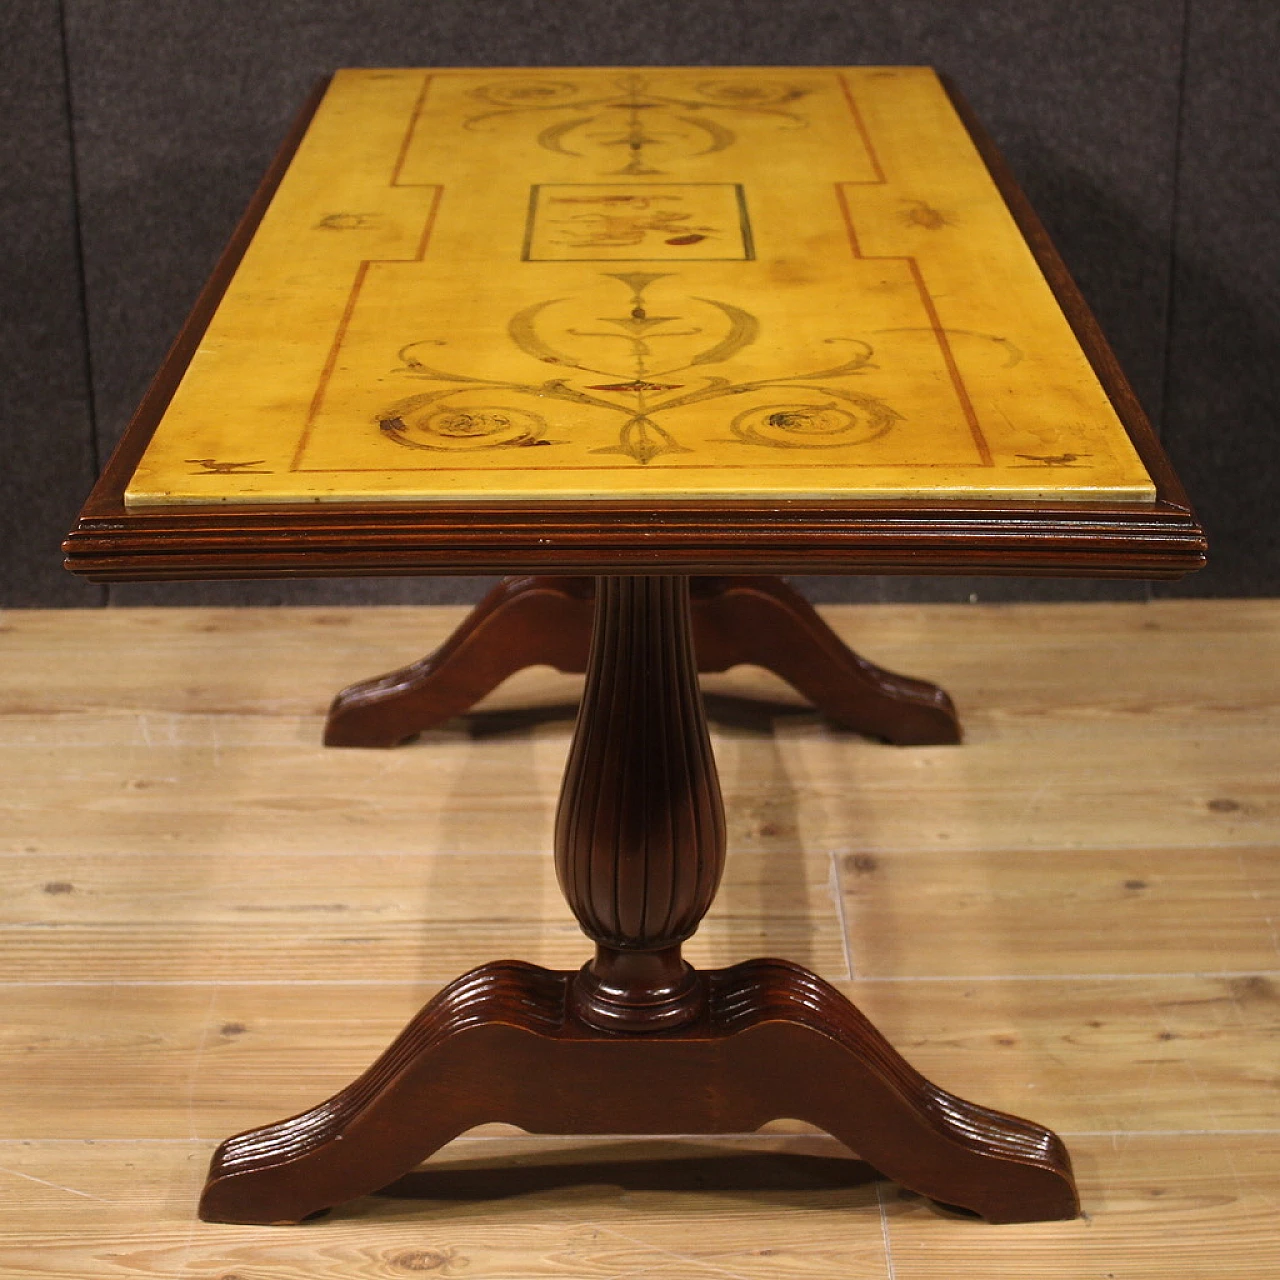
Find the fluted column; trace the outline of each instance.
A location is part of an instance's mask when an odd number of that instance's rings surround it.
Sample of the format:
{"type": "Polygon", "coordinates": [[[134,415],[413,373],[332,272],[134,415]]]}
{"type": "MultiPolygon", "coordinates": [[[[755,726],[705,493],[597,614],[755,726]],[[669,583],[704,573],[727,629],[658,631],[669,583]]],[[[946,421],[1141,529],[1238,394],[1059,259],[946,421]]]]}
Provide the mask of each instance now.
{"type": "Polygon", "coordinates": [[[680,955],[680,943],[694,932],[713,900],[723,867],[725,843],[723,807],[703,709],[692,642],[687,577],[603,577],[597,580],[595,619],[585,688],[557,813],[556,862],[561,887],[582,928],[597,945],[596,955],[574,982],[573,1005],[580,1017],[596,1026],[635,1031],[676,1027],[698,1016],[701,988],[680,955]]]}

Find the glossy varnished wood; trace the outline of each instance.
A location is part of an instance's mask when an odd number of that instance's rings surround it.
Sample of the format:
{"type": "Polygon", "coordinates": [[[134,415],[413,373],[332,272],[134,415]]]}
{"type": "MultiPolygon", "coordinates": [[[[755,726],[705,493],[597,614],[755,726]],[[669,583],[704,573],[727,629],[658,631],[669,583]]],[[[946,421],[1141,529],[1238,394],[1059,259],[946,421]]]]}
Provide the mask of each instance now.
{"type": "Polygon", "coordinates": [[[480,602],[444,644],[422,659],[384,675],[361,681],[338,692],[329,710],[324,731],[324,745],[343,747],[391,747],[468,709],[516,672],[530,666],[546,665],[563,672],[585,673],[593,610],[594,580],[587,578],[522,577],[505,579],[480,602]]]}
{"type": "Polygon", "coordinates": [[[1110,1134],[1080,1137],[1082,1186],[1092,1211],[1073,1221],[984,1228],[911,1195],[897,1196],[821,1134],[775,1134],[661,1141],[582,1137],[557,1141],[506,1133],[461,1140],[393,1189],[310,1231],[208,1223],[194,1228],[183,1212],[198,1188],[197,1143],[97,1143],[89,1165],[81,1143],[31,1142],[7,1150],[0,1216],[0,1258],[38,1280],[111,1272],[122,1253],[146,1280],[164,1280],[197,1270],[216,1276],[250,1273],[331,1280],[453,1272],[487,1280],[578,1280],[618,1272],[672,1280],[729,1273],[753,1280],[796,1274],[819,1280],[1072,1280],[1109,1271],[1143,1280],[1269,1280],[1280,1260],[1275,1208],[1280,1187],[1280,1142],[1272,1135],[1127,1135],[1119,1152],[1110,1134]],[[423,1228],[423,1205],[431,1207],[431,1226],[423,1228]]]}
{"type": "Polygon", "coordinates": [[[786,1115],[815,1122],[910,1189],[1001,1222],[1067,1218],[1079,1210],[1070,1163],[1060,1139],[1042,1126],[967,1103],[920,1077],[840,994],[809,971],[781,961],[761,960],[701,975],[680,954],[714,900],[726,858],[725,816],[698,680],[686,577],[604,577],[597,580],[585,687],[556,813],[555,867],[566,901],[596,953],[576,974],[506,962],[482,966],[445,988],[363,1077],[303,1115],[230,1138],[214,1156],[200,1214],[216,1222],[294,1222],[388,1184],[454,1137],[479,1124],[501,1119],[535,1132],[709,1133],[750,1129],[786,1115]]]}
{"type": "Polygon", "coordinates": [[[706,996],[680,951],[712,904],[723,872],[726,844],[724,806],[697,679],[686,577],[598,578],[586,682],[556,814],[555,865],[566,902],[597,951],[572,985],[574,1014],[592,1026],[616,1032],[651,1033],[680,1027],[698,1018],[706,996]]]}
{"type": "Polygon", "coordinates": [[[606,507],[617,499],[884,499],[1151,502],[1155,489],[936,75],[930,67],[745,67],[340,69],[125,494],[128,508],[284,502],[355,503],[581,498],[606,507]]]}
{"type": "Polygon", "coordinates": [[[458,1134],[488,1121],[507,1121],[531,1133],[720,1133],[753,1130],[784,1115],[815,1123],[904,1187],[1002,1223],[1074,1218],[1079,1208],[1069,1159],[1059,1138],[1040,1126],[964,1101],[922,1078],[836,990],[796,965],[762,959],[696,977],[693,1021],[659,1036],[622,1037],[583,1022],[573,1009],[581,973],[549,971],[511,962],[487,965],[459,979],[431,1002],[368,1072],[339,1094],[294,1118],[231,1138],[216,1151],[201,1203],[201,1216],[210,1221],[292,1223],[390,1184],[458,1134]]]}
{"type": "MultiPolygon", "coordinates": [[[[576,975],[503,964],[482,966],[442,993],[367,1074],[311,1113],[232,1138],[215,1157],[202,1210],[211,1219],[291,1222],[374,1187],[480,1120],[511,1117],[531,1128],[587,1126],[589,1132],[717,1131],[799,1112],[844,1139],[906,1186],[1001,1222],[1070,1217],[1077,1207],[1070,1166],[1058,1138],[1040,1126],[966,1104],[916,1075],[843,998],[807,971],[769,960],[700,976],[680,951],[712,904],[724,860],[726,825],[697,676],[687,575],[800,572],[986,572],[1175,576],[1201,563],[1204,538],[1150,431],[1055,259],[1023,209],[1022,228],[1156,488],[1155,501],[975,501],[969,488],[934,498],[856,500],[770,494],[731,501],[692,496],[599,501],[392,503],[377,512],[351,501],[300,507],[125,511],[125,486],[184,374],[300,135],[301,125],[283,152],[67,545],[70,567],[101,578],[255,577],[527,570],[600,573],[586,685],[556,820],[556,868],[570,908],[596,952],[576,975]],[[727,1033],[710,1049],[697,1049],[681,1071],[680,1049],[708,1039],[707,1030],[727,1033]]],[[[847,661],[844,682],[920,708],[929,692],[847,661]]],[[[812,620],[767,589],[757,590],[744,617],[785,613],[815,647],[812,620]]],[[[816,643],[828,669],[843,659],[816,643]]],[[[785,629],[763,627],[785,645],[785,629]]]]}
{"type": "Polygon", "coordinates": [[[159,1280],[191,1272],[346,1277],[419,1272],[547,1279],[601,1274],[810,1276],[817,1280],[1069,1280],[1109,1272],[1152,1280],[1267,1280],[1280,1269],[1280,1148],[1275,1130],[1276,880],[1280,604],[1261,600],[1052,606],[838,606],[822,611],[845,640],[945,683],[966,711],[967,748],[896,752],[828,729],[765,673],[747,668],[705,680],[733,847],[717,902],[685,953],[709,969],[760,954],[799,958],[856,1003],[917,1068],[952,1092],[1048,1122],[1070,1146],[1087,1218],[995,1228],[952,1215],[873,1176],[830,1138],[791,1126],[719,1137],[548,1137],[488,1129],[457,1139],[401,1184],[300,1231],[191,1221],[212,1149],[224,1135],[303,1110],[357,1076],[448,978],[500,953],[572,970],[586,952],[545,853],[578,682],[545,669],[522,673],[477,711],[397,756],[320,748],[327,690],[446,638],[463,609],[105,610],[88,629],[83,611],[6,611],[0,627],[0,737],[5,763],[0,1000],[0,1271],[52,1280],[132,1269],[159,1280]],[[848,981],[828,873],[836,863],[845,889],[855,981],[848,981]]]}
{"type": "Polygon", "coordinates": [[[1052,574],[1162,578],[1182,576],[1204,564],[1205,537],[1150,425],[1060,258],[994,147],[952,87],[948,91],[1157,489],[1155,503],[921,502],[616,501],[609,504],[607,517],[590,501],[390,503],[373,510],[352,504],[250,507],[208,511],[125,510],[124,489],[163,414],[319,100],[322,85],[285,143],[65,545],[68,568],[95,581],[466,573],[913,573],[1052,574]]]}
{"type": "Polygon", "coordinates": [[[903,676],[879,667],[849,649],[801,594],[776,577],[694,579],[693,620],[700,671],[723,672],[743,663],[759,666],[774,673],[800,692],[833,723],[862,734],[901,746],[949,745],[960,742],[961,726],[953,703],[946,691],[931,682],[903,676]]]}
{"type": "MultiPolygon", "coordinates": [[[[800,691],[831,720],[845,728],[900,745],[938,745],[960,741],[960,725],[950,697],[935,684],[890,673],[852,652],[799,593],[777,578],[694,578],[690,608],[698,670],[715,674],[745,663],[767,668],[800,691]]],[[[440,648],[413,664],[348,687],[337,695],[327,716],[324,739],[328,746],[391,747],[466,710],[516,672],[528,666],[547,665],[563,672],[585,672],[594,592],[591,578],[508,578],[494,588],[440,648]]]]}

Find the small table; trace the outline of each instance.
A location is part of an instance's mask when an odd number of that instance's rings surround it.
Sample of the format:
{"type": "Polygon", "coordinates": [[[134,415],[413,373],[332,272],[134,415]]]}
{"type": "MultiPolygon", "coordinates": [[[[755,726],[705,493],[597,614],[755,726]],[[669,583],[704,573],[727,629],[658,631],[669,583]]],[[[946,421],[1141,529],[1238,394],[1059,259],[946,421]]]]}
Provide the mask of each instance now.
{"type": "Polygon", "coordinates": [[[882,671],[848,651],[779,573],[1033,573],[1176,578],[1203,563],[1204,536],[1132,393],[1033,213],[959,97],[929,68],[578,68],[554,70],[339,71],[307,104],[66,544],[69,568],[97,581],[493,572],[541,575],[508,578],[435,656],[339,694],[325,732],[330,745],[387,746],[470,705],[517,667],[539,661],[587,674],[556,823],[556,864],[563,892],[596,953],[577,973],[507,961],[483,965],[444,989],[360,1079],[302,1115],[228,1139],[215,1154],[199,1212],[217,1222],[293,1223],[391,1182],[462,1131],[489,1120],[560,1134],[747,1131],[781,1115],[815,1122],[902,1185],[997,1222],[1063,1218],[1079,1209],[1066,1150],[1051,1131],[950,1095],[916,1073],[838,991],[797,965],[768,958],[700,974],[680,954],[714,898],[725,854],[724,817],[696,674],[750,661],[776,670],[842,724],[901,744],[959,741],[951,700],[935,686],[882,671]]]}

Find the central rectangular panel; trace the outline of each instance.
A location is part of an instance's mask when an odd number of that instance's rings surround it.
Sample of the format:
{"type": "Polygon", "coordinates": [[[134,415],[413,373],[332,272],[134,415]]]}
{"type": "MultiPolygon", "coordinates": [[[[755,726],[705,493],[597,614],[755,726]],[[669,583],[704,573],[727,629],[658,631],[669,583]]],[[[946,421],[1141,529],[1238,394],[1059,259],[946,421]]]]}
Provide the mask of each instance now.
{"type": "Polygon", "coordinates": [[[754,257],[748,213],[742,186],[735,184],[667,184],[536,185],[532,188],[523,256],[524,261],[748,261],[754,257]]]}
{"type": "Polygon", "coordinates": [[[337,73],[127,491],[128,505],[535,498],[904,498],[1151,499],[1155,489],[938,79],[929,68],[578,68],[545,70],[356,70],[337,73]]]}

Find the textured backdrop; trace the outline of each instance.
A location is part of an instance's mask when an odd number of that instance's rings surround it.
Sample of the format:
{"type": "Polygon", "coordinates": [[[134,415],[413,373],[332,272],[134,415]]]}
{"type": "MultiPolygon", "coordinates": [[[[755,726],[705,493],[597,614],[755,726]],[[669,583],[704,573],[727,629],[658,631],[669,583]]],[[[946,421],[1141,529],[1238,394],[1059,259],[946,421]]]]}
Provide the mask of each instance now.
{"type": "Polygon", "coordinates": [[[1211,569],[1180,584],[954,579],[808,579],[816,599],[1131,598],[1148,594],[1274,594],[1280,586],[1280,549],[1272,478],[1280,461],[1276,282],[1280,265],[1275,154],[1280,153],[1273,52],[1280,46],[1280,7],[1272,0],[993,0],[963,4],[948,0],[525,0],[17,0],[0,11],[0,202],[6,233],[0,289],[0,461],[5,479],[0,603],[16,606],[120,603],[405,601],[472,597],[475,579],[90,587],[60,570],[57,544],[164,353],[301,99],[315,80],[339,65],[771,64],[930,63],[949,73],[975,105],[1050,228],[1196,499],[1212,538],[1211,569]]]}

